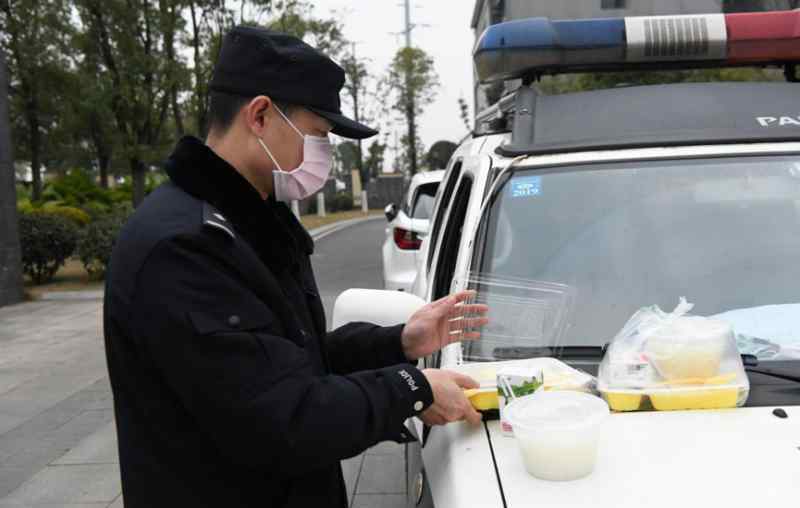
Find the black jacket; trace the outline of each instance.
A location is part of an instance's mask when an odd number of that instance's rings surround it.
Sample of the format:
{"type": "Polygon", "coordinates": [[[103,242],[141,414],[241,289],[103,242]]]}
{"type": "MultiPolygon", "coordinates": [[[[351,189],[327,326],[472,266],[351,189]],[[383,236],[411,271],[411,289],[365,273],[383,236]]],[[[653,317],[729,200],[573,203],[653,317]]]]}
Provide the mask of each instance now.
{"type": "Polygon", "coordinates": [[[166,165],[171,180],[154,191],[135,212],[117,239],[107,278],[104,319],[106,353],[115,406],[125,507],[296,507],[347,506],[340,462],[384,440],[409,441],[403,421],[433,403],[431,390],[422,373],[406,361],[400,343],[401,325],[386,328],[358,322],[326,334],[325,319],[309,259],[314,243],[285,205],[263,199],[245,179],[198,139],[183,138],[166,165]]]}

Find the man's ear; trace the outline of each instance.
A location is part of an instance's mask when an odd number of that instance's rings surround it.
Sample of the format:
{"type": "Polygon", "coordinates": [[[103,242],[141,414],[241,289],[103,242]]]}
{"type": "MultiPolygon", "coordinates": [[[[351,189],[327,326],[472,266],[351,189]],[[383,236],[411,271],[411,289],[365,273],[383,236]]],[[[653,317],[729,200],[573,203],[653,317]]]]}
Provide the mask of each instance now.
{"type": "Polygon", "coordinates": [[[245,122],[250,131],[259,137],[263,137],[264,132],[272,117],[273,103],[269,97],[261,95],[254,98],[244,107],[242,113],[245,118],[245,122]]]}

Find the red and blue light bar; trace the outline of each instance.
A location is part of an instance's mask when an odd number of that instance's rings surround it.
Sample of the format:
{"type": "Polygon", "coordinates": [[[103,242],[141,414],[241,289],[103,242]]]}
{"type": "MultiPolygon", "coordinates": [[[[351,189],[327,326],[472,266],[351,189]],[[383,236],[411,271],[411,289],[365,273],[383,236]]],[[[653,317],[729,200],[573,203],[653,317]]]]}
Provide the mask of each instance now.
{"type": "Polygon", "coordinates": [[[482,83],[517,78],[536,74],[550,74],[599,70],[621,70],[659,66],[722,66],[783,64],[800,61],[800,10],[750,13],[634,17],[578,20],[551,20],[545,17],[511,21],[490,26],[479,39],[473,54],[478,77],[482,83]]]}

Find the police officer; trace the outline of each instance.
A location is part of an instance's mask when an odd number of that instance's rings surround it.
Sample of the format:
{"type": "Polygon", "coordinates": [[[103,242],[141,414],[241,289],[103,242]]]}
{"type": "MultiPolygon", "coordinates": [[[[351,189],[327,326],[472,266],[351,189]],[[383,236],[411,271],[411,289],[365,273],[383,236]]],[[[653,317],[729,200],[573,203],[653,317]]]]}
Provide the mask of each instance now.
{"type": "Polygon", "coordinates": [[[485,313],[485,307],[462,305],[466,293],[456,294],[423,307],[404,325],[385,327],[355,322],[329,333],[309,260],[314,243],[284,202],[306,198],[321,189],[332,167],[328,132],[351,138],[367,138],[377,132],[341,115],[339,96],[345,75],[338,65],[297,38],[254,28],[237,27],[225,37],[210,85],[210,133],[205,143],[189,136],[180,140],[165,166],[171,180],[154,191],[135,212],[117,239],[107,279],[104,320],[106,354],[114,396],[125,507],[298,507],[347,506],[340,462],[384,440],[411,441],[403,421],[417,415],[430,425],[466,419],[476,424],[480,419],[462,392],[477,386],[474,380],[450,371],[416,369],[414,361],[452,342],[452,331],[487,321],[485,317],[463,319],[464,311],[485,313]]]}

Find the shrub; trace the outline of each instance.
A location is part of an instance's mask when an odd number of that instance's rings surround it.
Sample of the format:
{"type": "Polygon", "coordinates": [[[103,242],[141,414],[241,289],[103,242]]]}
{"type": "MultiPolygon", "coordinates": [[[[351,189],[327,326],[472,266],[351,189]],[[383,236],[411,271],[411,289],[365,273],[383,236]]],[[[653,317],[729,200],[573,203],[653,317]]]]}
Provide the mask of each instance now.
{"type": "Polygon", "coordinates": [[[43,197],[48,201],[53,201],[57,200],[68,206],[76,207],[92,201],[101,202],[107,204],[111,203],[110,197],[107,191],[96,184],[93,177],[83,170],[75,169],[69,172],[66,176],[60,177],[51,181],[43,193],[43,197]]]}
{"type": "Polygon", "coordinates": [[[39,213],[21,214],[19,220],[19,227],[22,255],[23,270],[37,285],[50,281],[58,270],[75,251],[79,229],[71,222],[61,216],[39,213]]]}
{"type": "Polygon", "coordinates": [[[76,226],[81,227],[88,225],[92,220],[89,214],[82,209],[69,206],[54,205],[51,203],[47,203],[35,212],[59,216],[64,218],[74,223],[76,226]]]}
{"type": "Polygon", "coordinates": [[[17,198],[18,201],[26,200],[30,201],[32,194],[31,190],[27,186],[23,184],[17,183],[15,186],[17,198]]]}
{"type": "Polygon", "coordinates": [[[89,215],[92,221],[102,218],[108,214],[112,211],[112,206],[102,202],[96,201],[91,201],[82,205],[81,209],[89,215]]]}
{"type": "MultiPolygon", "coordinates": [[[[307,203],[306,214],[310,214],[309,215],[318,213],[317,212],[317,198],[315,194],[313,197],[307,200],[307,203]]],[[[327,203],[325,207],[328,207],[327,203]]]]}
{"type": "Polygon", "coordinates": [[[121,213],[108,215],[93,222],[85,229],[80,237],[77,249],[79,257],[90,277],[97,280],[103,277],[107,269],[116,239],[125,220],[125,215],[121,213]]]}
{"type": "Polygon", "coordinates": [[[36,210],[30,199],[24,198],[17,200],[17,209],[20,214],[28,213],[32,213],[36,210]]]}
{"type": "Polygon", "coordinates": [[[122,202],[112,206],[109,212],[99,217],[85,229],[79,238],[77,250],[78,255],[90,277],[96,280],[102,278],[107,270],[116,240],[122,227],[133,212],[133,205],[129,202],[122,202]]]}
{"type": "MultiPolygon", "coordinates": [[[[111,202],[115,204],[132,202],[133,190],[132,178],[126,175],[123,180],[109,191],[109,195],[111,202]]],[[[169,178],[164,173],[156,172],[148,172],[145,177],[145,196],[148,195],[169,178]]]]}
{"type": "Polygon", "coordinates": [[[336,194],[334,198],[332,199],[329,207],[332,212],[341,211],[348,211],[354,209],[353,196],[350,194],[345,192],[341,192],[336,194]]]}

